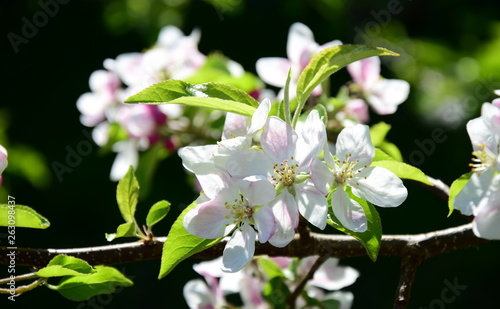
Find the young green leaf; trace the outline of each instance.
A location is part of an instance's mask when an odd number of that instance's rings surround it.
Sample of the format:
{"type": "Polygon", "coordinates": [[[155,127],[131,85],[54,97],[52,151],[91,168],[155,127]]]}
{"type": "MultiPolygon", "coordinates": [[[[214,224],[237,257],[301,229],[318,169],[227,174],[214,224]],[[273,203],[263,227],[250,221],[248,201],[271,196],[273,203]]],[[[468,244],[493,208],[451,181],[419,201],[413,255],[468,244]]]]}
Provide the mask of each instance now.
{"type": "Polygon", "coordinates": [[[118,286],[128,287],[133,285],[133,282],[128,279],[115,268],[107,266],[94,266],[95,272],[91,273],[92,274],[63,277],[57,286],[48,285],[51,289],[56,290],[65,297],[74,301],[84,301],[97,295],[113,293],[118,286]]]}
{"type": "Polygon", "coordinates": [[[44,217],[38,213],[33,209],[27,206],[15,204],[16,205],[4,204],[0,204],[0,226],[10,226],[30,228],[41,229],[45,229],[50,226],[50,222],[44,217]]]}
{"type": "Polygon", "coordinates": [[[215,98],[203,97],[183,97],[176,99],[167,103],[176,104],[185,104],[183,105],[202,107],[225,111],[234,113],[249,117],[252,116],[256,109],[255,107],[242,103],[234,101],[215,98]]]}
{"type": "Polygon", "coordinates": [[[126,222],[135,222],[134,216],[138,199],[139,193],[139,184],[134,174],[132,166],[130,166],[129,170],[125,175],[119,182],[117,186],[116,199],[122,216],[126,222]]]}
{"type": "Polygon", "coordinates": [[[399,178],[412,180],[420,182],[430,186],[434,186],[428,179],[426,175],[419,169],[415,167],[405,163],[397,161],[391,160],[381,160],[379,161],[373,161],[371,166],[376,166],[383,167],[389,170],[399,177],[399,178]]]}
{"type": "Polygon", "coordinates": [[[169,273],[181,262],[185,259],[214,245],[224,238],[223,237],[216,239],[204,239],[193,235],[186,231],[183,225],[183,220],[186,213],[198,205],[195,201],[190,205],[181,213],[172,226],[163,247],[159,277],[157,278],[161,279],[169,273]]]}
{"type": "Polygon", "coordinates": [[[384,143],[385,138],[391,127],[390,125],[384,122],[380,122],[370,127],[370,134],[372,142],[374,146],[374,147],[378,147],[383,141],[384,143]]]}
{"type": "MultiPolygon", "coordinates": [[[[331,208],[329,208],[327,223],[331,226],[359,240],[365,248],[370,258],[374,261],[376,261],[380,246],[382,234],[382,230],[381,221],[378,213],[374,206],[370,203],[353,195],[349,187],[348,186],[347,192],[351,198],[361,205],[365,213],[367,220],[367,230],[364,232],[355,232],[345,228],[335,216],[331,208]]],[[[331,203],[330,199],[331,197],[329,194],[328,199],[330,205],[331,203]]],[[[335,208],[335,205],[331,206],[335,208]]]]}
{"type": "Polygon", "coordinates": [[[469,173],[464,174],[457,179],[451,184],[450,189],[448,204],[449,209],[448,218],[454,210],[454,201],[457,194],[459,193],[469,180],[473,174],[473,172],[469,172],[469,173]]]}
{"type": "Polygon", "coordinates": [[[351,63],[362,59],[374,56],[397,56],[398,54],[383,48],[359,45],[339,45],[325,49],[314,55],[307,66],[301,73],[297,82],[296,92],[299,104],[294,116],[294,125],[307,99],[315,88],[319,85],[332,74],[351,63]]]}
{"type": "Polygon", "coordinates": [[[45,278],[54,277],[68,276],[81,275],[86,275],[95,272],[95,271],[86,261],[70,256],[60,254],[53,258],[47,265],[47,266],[37,271],[35,274],[41,277],[47,277],[45,278]]]}
{"type": "Polygon", "coordinates": [[[108,234],[106,232],[106,238],[109,242],[117,238],[124,237],[136,237],[136,230],[137,228],[135,222],[128,222],[122,224],[118,226],[117,231],[116,233],[108,234]]]}
{"type": "Polygon", "coordinates": [[[286,301],[288,296],[291,294],[287,284],[284,277],[274,277],[266,282],[263,289],[263,296],[271,306],[271,308],[278,309],[285,309],[288,307],[286,301]]]}
{"type": "Polygon", "coordinates": [[[154,204],[150,209],[147,215],[146,220],[146,224],[150,230],[152,226],[157,223],[165,217],[168,213],[170,209],[170,203],[167,201],[162,200],[154,204]]]}
{"type": "Polygon", "coordinates": [[[264,257],[265,258],[259,258],[257,259],[257,263],[259,267],[269,279],[271,279],[275,277],[285,277],[285,276],[281,268],[273,261],[269,259],[264,257]]]}

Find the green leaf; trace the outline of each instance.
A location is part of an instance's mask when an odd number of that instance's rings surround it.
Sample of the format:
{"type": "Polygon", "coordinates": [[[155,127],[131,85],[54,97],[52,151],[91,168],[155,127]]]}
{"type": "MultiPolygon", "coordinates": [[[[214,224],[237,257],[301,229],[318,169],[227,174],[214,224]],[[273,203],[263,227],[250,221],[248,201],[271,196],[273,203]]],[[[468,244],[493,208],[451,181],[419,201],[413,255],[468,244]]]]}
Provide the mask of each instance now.
{"type": "Polygon", "coordinates": [[[288,296],[291,294],[284,277],[274,277],[266,282],[264,286],[263,292],[263,296],[271,306],[271,308],[278,309],[285,309],[288,307],[286,301],[288,296]]]}
{"type": "Polygon", "coordinates": [[[457,179],[451,184],[450,189],[448,204],[449,209],[448,218],[454,210],[454,201],[456,196],[463,188],[472,176],[474,172],[470,172],[465,174],[464,174],[457,179]]]}
{"type": "Polygon", "coordinates": [[[397,161],[395,159],[380,149],[379,148],[375,148],[375,155],[372,161],[372,162],[376,161],[389,160],[397,161]]]}
{"type": "Polygon", "coordinates": [[[146,223],[149,229],[154,225],[164,218],[168,213],[170,209],[170,203],[167,201],[163,200],[154,204],[150,209],[147,215],[146,219],[146,223]]]}
{"type": "Polygon", "coordinates": [[[183,81],[177,80],[166,80],[151,86],[132,96],[125,100],[126,103],[169,104],[182,104],[190,106],[194,106],[211,108],[239,114],[246,116],[251,116],[259,103],[246,92],[236,87],[219,83],[209,83],[193,85],[183,81]]]}
{"type": "Polygon", "coordinates": [[[49,285],[49,288],[56,290],[65,297],[74,301],[83,301],[85,300],[101,294],[108,294],[113,293],[118,286],[128,287],[133,285],[133,282],[128,279],[115,268],[107,266],[95,266],[95,272],[90,274],[64,277],[57,286],[53,286],[49,285]]]}
{"type": "Polygon", "coordinates": [[[136,226],[135,222],[128,222],[122,224],[118,226],[117,231],[116,233],[108,234],[106,232],[106,238],[109,242],[117,238],[124,237],[136,237],[136,226]]]}
{"type": "Polygon", "coordinates": [[[403,162],[403,158],[401,153],[398,147],[394,144],[390,142],[386,141],[384,141],[379,145],[380,149],[381,149],[391,156],[394,160],[401,162],[403,162]]]}
{"type": "Polygon", "coordinates": [[[224,238],[223,237],[216,239],[204,239],[193,235],[186,231],[183,225],[183,220],[186,213],[198,205],[195,201],[185,209],[179,216],[173,224],[165,242],[163,247],[159,277],[157,278],[161,279],[169,273],[181,262],[185,259],[214,245],[224,238]]]}
{"type": "Polygon", "coordinates": [[[374,146],[375,147],[379,147],[380,144],[384,142],[385,138],[391,127],[390,125],[384,122],[380,122],[370,127],[370,134],[372,142],[374,146]]]}
{"type": "Polygon", "coordinates": [[[262,258],[258,258],[257,261],[259,267],[269,279],[271,279],[275,277],[285,277],[285,276],[281,268],[273,261],[268,258],[264,257],[262,258]]]}
{"type": "Polygon", "coordinates": [[[47,278],[52,277],[70,276],[79,275],[88,275],[96,271],[85,261],[74,257],[60,254],[56,256],[49,262],[47,266],[34,273],[39,276],[47,278]]]}
{"type": "Polygon", "coordinates": [[[420,182],[430,186],[434,186],[428,179],[426,175],[419,169],[415,167],[405,163],[397,161],[391,160],[381,160],[379,161],[373,161],[371,166],[376,166],[383,167],[389,170],[399,177],[399,178],[412,180],[420,182]]]}
{"type": "Polygon", "coordinates": [[[50,226],[50,222],[44,217],[31,208],[27,206],[15,204],[0,204],[0,226],[11,226],[20,227],[41,229],[45,229],[50,226]]]}
{"type": "Polygon", "coordinates": [[[383,48],[359,45],[340,45],[327,48],[314,55],[307,66],[300,74],[297,84],[296,92],[299,103],[299,107],[295,112],[294,121],[298,117],[307,99],[310,95],[315,87],[319,85],[332,74],[351,63],[362,59],[374,56],[397,56],[398,54],[383,48]]]}
{"type": "Polygon", "coordinates": [[[343,232],[348,235],[350,235],[359,240],[365,248],[370,258],[375,262],[380,248],[382,233],[381,221],[378,213],[374,206],[370,203],[353,195],[349,186],[347,192],[351,198],[361,205],[365,213],[367,220],[367,230],[364,232],[355,232],[343,227],[339,220],[335,216],[331,207],[335,207],[335,205],[331,205],[331,194],[327,197],[330,205],[327,219],[327,223],[338,230],[343,232]]]}
{"type": "Polygon", "coordinates": [[[127,222],[135,222],[134,216],[138,199],[139,193],[139,184],[134,174],[133,168],[134,167],[130,166],[129,170],[119,182],[117,186],[117,191],[116,196],[118,205],[123,218],[127,222]]]}

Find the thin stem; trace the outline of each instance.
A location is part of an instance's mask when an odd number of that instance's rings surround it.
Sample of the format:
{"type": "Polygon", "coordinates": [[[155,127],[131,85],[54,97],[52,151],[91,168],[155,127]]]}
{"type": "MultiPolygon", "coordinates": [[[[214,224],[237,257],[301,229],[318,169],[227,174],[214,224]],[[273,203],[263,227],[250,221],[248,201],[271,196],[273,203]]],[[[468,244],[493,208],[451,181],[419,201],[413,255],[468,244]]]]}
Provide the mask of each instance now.
{"type": "Polygon", "coordinates": [[[295,127],[295,125],[292,125],[291,118],[291,113],[289,101],[289,92],[290,88],[289,88],[291,77],[292,71],[291,67],[288,72],[288,76],[286,82],[284,90],[284,98],[283,102],[284,118],[285,122],[295,127]]]}
{"type": "MultiPolygon", "coordinates": [[[[14,289],[14,296],[18,296],[20,294],[24,293],[33,289],[45,283],[47,279],[45,278],[40,278],[32,283],[27,285],[20,286],[14,289]]],[[[10,289],[2,289],[4,288],[0,289],[0,294],[12,294],[12,290],[10,289]]]]}
{"type": "Polygon", "coordinates": [[[33,279],[39,277],[34,273],[30,273],[21,275],[17,276],[13,277],[15,278],[10,278],[0,279],[0,285],[10,283],[12,280],[17,281],[33,279]]]}
{"type": "Polygon", "coordinates": [[[326,255],[321,255],[323,256],[319,256],[306,275],[302,278],[300,282],[296,287],[294,291],[287,298],[287,302],[290,309],[295,309],[296,300],[302,292],[307,282],[312,278],[317,269],[330,257],[326,255]]]}

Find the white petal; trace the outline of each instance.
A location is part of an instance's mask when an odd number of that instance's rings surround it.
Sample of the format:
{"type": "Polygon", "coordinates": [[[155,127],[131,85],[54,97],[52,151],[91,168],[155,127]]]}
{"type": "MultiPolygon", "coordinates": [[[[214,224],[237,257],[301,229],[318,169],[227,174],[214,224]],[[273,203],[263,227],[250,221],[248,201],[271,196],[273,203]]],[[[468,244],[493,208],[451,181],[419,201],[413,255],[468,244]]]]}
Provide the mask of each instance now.
{"type": "Polygon", "coordinates": [[[296,144],[298,137],[294,129],[288,124],[279,118],[271,116],[264,127],[264,131],[261,137],[261,146],[265,153],[275,162],[272,163],[281,163],[284,159],[290,160],[291,156],[295,155],[296,144]]]}
{"type": "Polygon", "coordinates": [[[300,214],[308,221],[315,226],[323,230],[326,226],[326,221],[328,209],[328,204],[325,196],[317,190],[312,181],[307,180],[302,183],[295,186],[297,193],[297,203],[300,214]]]}
{"type": "Polygon", "coordinates": [[[490,128],[491,131],[496,133],[497,136],[500,135],[500,109],[498,106],[488,103],[484,103],[482,106],[481,111],[481,115],[485,120],[486,125],[490,128]]]}
{"type": "Polygon", "coordinates": [[[325,163],[316,158],[313,158],[310,169],[311,173],[311,179],[316,187],[322,194],[326,195],[329,191],[330,187],[334,180],[334,177],[332,172],[325,163]]]}
{"type": "Polygon", "coordinates": [[[220,257],[215,259],[198,263],[193,265],[193,269],[199,274],[203,276],[207,276],[216,277],[218,278],[223,276],[225,273],[221,271],[222,263],[222,257],[220,257]]]}
{"type": "Polygon", "coordinates": [[[381,79],[374,85],[370,92],[366,93],[366,99],[378,114],[382,115],[393,114],[397,110],[397,106],[403,102],[407,99],[409,93],[410,87],[409,83],[403,80],[395,80],[381,79]]]}
{"type": "Polygon", "coordinates": [[[258,232],[258,238],[261,243],[264,243],[270,239],[274,234],[276,230],[277,226],[276,220],[275,220],[273,212],[271,208],[267,206],[263,206],[258,209],[253,215],[255,226],[258,232]]]}
{"type": "Polygon", "coordinates": [[[351,309],[353,300],[354,297],[352,293],[348,291],[334,291],[336,292],[329,293],[325,295],[323,299],[325,300],[332,299],[336,300],[340,302],[340,308],[337,309],[351,309]]]}
{"type": "MultiPolygon", "coordinates": [[[[466,127],[474,150],[476,151],[480,151],[484,150],[479,147],[481,144],[495,155],[499,154],[498,153],[498,149],[499,141],[497,136],[493,130],[491,125],[487,125],[487,118],[483,117],[479,117],[468,121],[468,122],[466,127]]],[[[491,109],[498,109],[496,106],[491,109]]],[[[483,106],[487,104],[492,105],[486,102],[483,106]]],[[[483,108],[484,110],[489,108],[483,108]]]]}
{"type": "Polygon", "coordinates": [[[249,225],[244,224],[240,228],[235,230],[227,244],[223,252],[223,272],[237,272],[249,263],[253,257],[255,249],[255,231],[249,225]]]}
{"type": "Polygon", "coordinates": [[[261,175],[252,175],[244,178],[238,181],[238,185],[243,196],[249,201],[250,205],[254,206],[259,205],[265,205],[272,201],[276,196],[276,191],[272,183],[265,177],[261,175]]]}
{"type": "Polygon", "coordinates": [[[170,47],[174,45],[178,42],[178,40],[184,36],[183,32],[178,28],[170,25],[162,28],[158,36],[158,39],[157,44],[162,45],[166,47],[170,47]]]}
{"type": "Polygon", "coordinates": [[[379,167],[369,167],[363,169],[361,173],[357,174],[350,182],[353,194],[378,206],[385,207],[395,207],[400,205],[407,199],[408,192],[401,179],[397,177],[394,173],[385,168],[379,167]]]}
{"type": "Polygon", "coordinates": [[[357,232],[363,232],[367,230],[367,221],[366,216],[361,206],[355,201],[349,198],[348,194],[341,188],[338,188],[331,196],[331,203],[332,209],[336,217],[344,227],[350,230],[357,232]]]}
{"type": "Polygon", "coordinates": [[[314,40],[314,36],[311,30],[305,25],[297,22],[293,24],[290,28],[288,35],[287,48],[287,55],[291,62],[295,64],[299,64],[303,55],[305,50],[311,49],[311,46],[316,48],[318,44],[314,40]]]}
{"type": "Polygon", "coordinates": [[[476,212],[475,210],[476,217],[473,222],[473,230],[476,236],[487,239],[494,240],[500,240],[500,198],[498,190],[491,197],[485,198],[480,202],[476,212]]]}
{"type": "Polygon", "coordinates": [[[289,60],[285,58],[271,57],[257,59],[256,65],[256,70],[259,77],[266,83],[273,86],[280,87],[284,87],[285,85],[288,74],[291,64],[289,60]]]}
{"type": "Polygon", "coordinates": [[[299,137],[297,141],[297,147],[296,158],[300,163],[298,164],[308,164],[313,157],[317,157],[323,148],[326,141],[326,130],[317,110],[312,110],[309,114],[304,124],[298,132],[299,137]]]}
{"type": "Polygon", "coordinates": [[[277,229],[275,235],[268,241],[274,246],[279,247],[283,247],[292,241],[295,235],[295,229],[297,228],[299,219],[297,206],[294,197],[285,189],[273,202],[272,208],[277,224],[277,229]]]}
{"type": "Polygon", "coordinates": [[[252,116],[250,129],[249,127],[248,132],[248,134],[251,135],[263,128],[267,120],[270,110],[271,104],[270,100],[266,98],[260,104],[252,116]]]}
{"type": "Polygon", "coordinates": [[[7,151],[1,144],[0,146],[0,174],[4,171],[8,164],[7,155],[8,157],[7,151]]]}
{"type": "Polygon", "coordinates": [[[191,146],[183,147],[178,150],[178,156],[182,159],[183,165],[186,169],[194,173],[195,173],[203,166],[209,164],[213,164],[213,155],[217,153],[217,145],[207,145],[203,146],[191,146]]]}
{"type": "Polygon", "coordinates": [[[242,149],[234,151],[227,159],[226,168],[230,175],[236,178],[241,179],[248,176],[255,175],[267,175],[272,169],[273,163],[262,151],[254,149],[242,149]]]}
{"type": "Polygon", "coordinates": [[[480,174],[474,173],[469,180],[462,189],[455,197],[454,204],[454,208],[458,210],[465,215],[472,215],[475,207],[477,207],[482,198],[485,196],[493,178],[495,170],[493,169],[489,169],[480,174]]]}
{"type": "Polygon", "coordinates": [[[375,154],[374,148],[371,139],[368,126],[363,124],[358,124],[351,127],[345,128],[341,131],[337,139],[336,146],[336,156],[341,162],[350,156],[350,162],[360,160],[356,167],[359,168],[358,166],[370,165],[375,154]]]}
{"type": "Polygon", "coordinates": [[[320,267],[314,274],[313,279],[308,283],[313,285],[330,291],[337,290],[344,288],[353,284],[359,276],[359,272],[353,268],[348,266],[338,266],[338,260],[331,258],[324,262],[320,267]]]}
{"type": "Polygon", "coordinates": [[[376,56],[363,59],[352,63],[347,66],[347,69],[353,79],[354,82],[361,86],[362,90],[369,91],[373,87],[380,77],[380,58],[376,56]]]}
{"type": "Polygon", "coordinates": [[[183,221],[184,228],[190,233],[201,238],[210,239],[215,239],[226,235],[228,231],[235,224],[232,224],[232,219],[229,212],[225,207],[224,200],[212,200],[197,206],[186,214],[183,221]]]}
{"type": "Polygon", "coordinates": [[[200,279],[195,279],[187,282],[183,289],[183,295],[190,309],[197,309],[201,308],[210,307],[209,308],[215,304],[215,298],[212,292],[204,281],[200,279]]]}
{"type": "Polygon", "coordinates": [[[222,139],[229,139],[238,136],[243,136],[247,135],[249,118],[238,114],[231,113],[227,113],[225,120],[223,132],[222,139]]]}
{"type": "Polygon", "coordinates": [[[118,181],[124,176],[131,166],[135,169],[138,163],[138,155],[137,144],[133,141],[127,140],[113,144],[113,151],[118,152],[116,157],[111,168],[110,177],[111,181],[118,181]]]}

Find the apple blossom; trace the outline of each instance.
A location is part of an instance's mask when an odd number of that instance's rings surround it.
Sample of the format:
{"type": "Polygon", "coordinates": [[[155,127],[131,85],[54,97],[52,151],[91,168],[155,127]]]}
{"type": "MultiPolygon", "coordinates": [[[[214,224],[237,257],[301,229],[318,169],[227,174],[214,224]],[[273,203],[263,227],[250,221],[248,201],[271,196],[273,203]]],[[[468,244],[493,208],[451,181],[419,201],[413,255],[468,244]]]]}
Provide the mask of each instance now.
{"type": "Polygon", "coordinates": [[[477,206],[473,208],[473,213],[475,217],[473,221],[473,231],[476,236],[487,239],[494,240],[499,240],[500,238],[500,175],[496,175],[492,180],[488,191],[484,194],[484,198],[480,200],[477,206]]]}
{"type": "Polygon", "coordinates": [[[393,172],[381,167],[369,167],[374,157],[375,153],[371,140],[368,125],[358,124],[351,127],[343,129],[338,136],[336,144],[336,153],[334,158],[325,146],[325,164],[316,159],[312,164],[318,172],[311,175],[315,184],[323,194],[330,194],[332,210],[344,227],[353,231],[362,232],[367,230],[367,219],[362,207],[358,202],[350,198],[346,191],[349,186],[354,195],[380,207],[397,207],[407,198],[407,190],[400,179],[393,172]]]}
{"type": "Polygon", "coordinates": [[[255,149],[245,149],[237,150],[230,155],[227,162],[227,169],[230,175],[237,179],[241,179],[254,175],[267,178],[270,183],[276,188],[276,197],[270,204],[279,225],[275,235],[269,242],[275,246],[282,247],[286,245],[293,239],[299,220],[299,213],[311,223],[321,229],[326,226],[327,204],[325,196],[315,186],[309,178],[314,171],[310,171],[310,161],[321,152],[323,146],[326,142],[326,133],[324,125],[317,111],[313,110],[308,116],[299,134],[287,123],[280,119],[273,116],[267,120],[261,138],[262,151],[255,149]]]}
{"type": "Polygon", "coordinates": [[[214,166],[212,170],[206,170],[212,176],[208,178],[198,178],[203,189],[209,200],[198,205],[185,215],[183,223],[186,230],[190,233],[201,238],[214,239],[231,234],[231,238],[227,243],[223,253],[223,270],[229,272],[236,272],[245,266],[253,257],[255,246],[256,234],[258,234],[258,240],[262,243],[267,242],[273,235],[276,229],[276,223],[271,209],[266,205],[275,197],[275,191],[273,186],[259,177],[248,177],[235,183],[225,172],[214,166]]]}
{"type": "Polygon", "coordinates": [[[381,78],[380,73],[380,58],[376,56],[374,57],[366,58],[352,63],[347,66],[347,69],[354,81],[360,88],[363,97],[374,109],[379,114],[384,115],[394,113],[399,105],[407,99],[409,92],[409,83],[403,80],[381,78]]]}
{"type": "MultiPolygon", "coordinates": [[[[298,78],[300,74],[309,62],[313,55],[326,48],[342,44],[337,40],[332,41],[322,45],[321,46],[315,42],[313,33],[307,26],[301,23],[294,23],[290,28],[288,35],[287,50],[287,54],[288,58],[272,57],[261,58],[257,60],[256,67],[257,73],[262,80],[268,84],[277,87],[284,88],[288,76],[288,72],[291,67],[292,71],[292,77],[290,83],[290,99],[294,96],[298,78]]],[[[321,87],[319,86],[313,92],[314,96],[321,93],[321,87]]],[[[283,88],[277,96],[281,99],[284,97],[283,88]]]]}
{"type": "Polygon", "coordinates": [[[472,215],[482,198],[484,198],[489,188],[493,178],[499,169],[499,153],[500,137],[497,128],[500,118],[500,107],[489,103],[483,103],[481,111],[481,117],[470,120],[467,124],[467,129],[473,148],[473,154],[475,157],[471,165],[473,173],[470,179],[462,189],[456,196],[454,202],[454,207],[460,211],[465,215],[472,215]]]}

